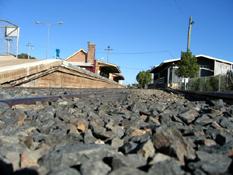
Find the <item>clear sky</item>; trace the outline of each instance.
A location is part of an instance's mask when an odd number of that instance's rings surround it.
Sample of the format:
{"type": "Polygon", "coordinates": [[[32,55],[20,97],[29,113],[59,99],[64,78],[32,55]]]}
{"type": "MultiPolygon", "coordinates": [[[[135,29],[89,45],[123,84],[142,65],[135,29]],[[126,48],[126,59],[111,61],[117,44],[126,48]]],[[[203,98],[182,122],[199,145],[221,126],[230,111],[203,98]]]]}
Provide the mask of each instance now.
{"type": "Polygon", "coordinates": [[[26,42],[31,42],[35,47],[32,52],[32,55],[40,58],[45,58],[45,54],[47,39],[47,26],[37,25],[33,22],[38,20],[43,22],[54,23],[61,20],[65,23],[60,26],[53,25],[51,29],[50,47],[49,56],[54,57],[56,48],[61,49],[61,57],[65,58],[81,48],[87,49],[87,41],[93,41],[96,45],[96,57],[106,59],[105,49],[109,44],[113,50],[109,57],[109,61],[119,65],[126,79],[125,84],[136,82],[135,77],[140,70],[146,70],[161,63],[164,59],[179,58],[181,52],[186,50],[187,41],[188,19],[191,15],[195,23],[193,27],[191,43],[191,51],[195,54],[204,54],[215,57],[228,60],[233,62],[233,0],[0,0],[0,19],[8,20],[19,25],[21,29],[20,44],[20,52],[27,52],[26,42]]]}

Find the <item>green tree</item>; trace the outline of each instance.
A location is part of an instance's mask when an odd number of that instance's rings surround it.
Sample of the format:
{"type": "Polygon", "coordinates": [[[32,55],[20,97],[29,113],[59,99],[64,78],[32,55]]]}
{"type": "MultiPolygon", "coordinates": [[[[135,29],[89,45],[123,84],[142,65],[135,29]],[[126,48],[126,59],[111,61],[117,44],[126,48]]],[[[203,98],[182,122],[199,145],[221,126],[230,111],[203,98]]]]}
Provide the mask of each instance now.
{"type": "MultiPolygon", "coordinates": [[[[18,58],[21,59],[28,59],[28,54],[24,53],[22,53],[18,55],[18,58]]],[[[37,59],[34,57],[30,56],[30,59],[37,59]]]]}
{"type": "Polygon", "coordinates": [[[138,81],[139,85],[141,88],[145,88],[147,84],[148,85],[151,81],[152,80],[151,73],[148,71],[141,71],[137,74],[136,79],[138,81]]]}
{"type": "Polygon", "coordinates": [[[181,52],[181,59],[178,64],[178,68],[176,72],[176,73],[179,77],[190,78],[197,77],[199,69],[199,65],[197,64],[197,60],[194,55],[193,57],[191,50],[190,52],[190,50],[186,52],[181,52]]]}

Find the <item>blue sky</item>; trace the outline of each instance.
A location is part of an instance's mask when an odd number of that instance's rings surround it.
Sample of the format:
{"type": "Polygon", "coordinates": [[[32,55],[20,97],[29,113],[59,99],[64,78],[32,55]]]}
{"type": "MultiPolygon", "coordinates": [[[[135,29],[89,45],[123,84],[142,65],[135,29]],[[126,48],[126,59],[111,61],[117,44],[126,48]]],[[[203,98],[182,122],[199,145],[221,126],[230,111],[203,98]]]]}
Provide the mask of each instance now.
{"type": "Polygon", "coordinates": [[[35,47],[32,52],[32,55],[43,59],[45,55],[47,36],[47,30],[46,26],[34,24],[34,21],[39,20],[45,22],[54,23],[61,20],[65,23],[61,26],[52,26],[51,30],[50,47],[49,56],[54,57],[56,48],[61,49],[61,57],[65,58],[81,48],[86,49],[88,40],[96,43],[96,54],[97,58],[106,58],[105,48],[110,45],[113,50],[109,57],[109,61],[119,65],[126,79],[125,84],[136,82],[135,77],[140,70],[146,70],[166,59],[175,58],[179,57],[181,52],[186,50],[188,19],[191,15],[195,23],[193,27],[191,43],[191,49],[194,54],[204,54],[230,61],[233,61],[233,0],[0,0],[0,19],[5,19],[13,22],[19,25],[21,29],[20,44],[20,52],[27,52],[26,42],[31,42],[35,47]]]}

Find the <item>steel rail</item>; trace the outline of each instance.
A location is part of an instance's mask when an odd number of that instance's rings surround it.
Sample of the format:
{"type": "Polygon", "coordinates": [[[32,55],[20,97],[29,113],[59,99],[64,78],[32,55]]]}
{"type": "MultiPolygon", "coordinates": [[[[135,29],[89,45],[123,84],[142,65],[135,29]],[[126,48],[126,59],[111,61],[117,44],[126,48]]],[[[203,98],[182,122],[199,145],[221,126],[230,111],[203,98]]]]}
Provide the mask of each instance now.
{"type": "Polygon", "coordinates": [[[175,89],[168,88],[164,89],[165,91],[170,92],[177,94],[182,94],[187,98],[189,99],[190,98],[198,100],[206,100],[217,99],[221,99],[229,103],[233,103],[233,92],[208,92],[192,91],[179,90],[175,89]]]}
{"type": "Polygon", "coordinates": [[[125,95],[128,94],[124,91],[120,92],[104,91],[106,92],[100,91],[87,91],[89,92],[84,92],[86,93],[81,92],[74,94],[69,94],[54,96],[36,96],[19,98],[1,99],[0,100],[1,103],[5,103],[12,107],[12,106],[20,104],[30,105],[32,104],[36,104],[36,102],[54,102],[59,99],[82,98],[99,98],[97,97],[103,98],[105,97],[110,98],[117,97],[121,95],[125,95]]]}

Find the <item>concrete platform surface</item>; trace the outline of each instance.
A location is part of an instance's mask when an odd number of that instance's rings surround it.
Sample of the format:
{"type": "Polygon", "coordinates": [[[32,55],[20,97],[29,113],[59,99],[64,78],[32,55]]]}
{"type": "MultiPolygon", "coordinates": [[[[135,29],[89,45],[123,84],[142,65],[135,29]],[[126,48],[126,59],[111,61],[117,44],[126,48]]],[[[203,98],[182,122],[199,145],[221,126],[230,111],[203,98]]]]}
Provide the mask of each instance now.
{"type": "Polygon", "coordinates": [[[35,59],[17,59],[16,57],[12,56],[0,56],[0,67],[10,66],[15,65],[17,65],[25,63],[29,63],[39,61],[35,59]]]}

